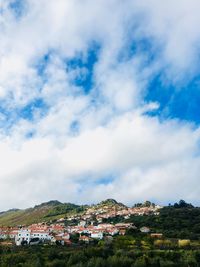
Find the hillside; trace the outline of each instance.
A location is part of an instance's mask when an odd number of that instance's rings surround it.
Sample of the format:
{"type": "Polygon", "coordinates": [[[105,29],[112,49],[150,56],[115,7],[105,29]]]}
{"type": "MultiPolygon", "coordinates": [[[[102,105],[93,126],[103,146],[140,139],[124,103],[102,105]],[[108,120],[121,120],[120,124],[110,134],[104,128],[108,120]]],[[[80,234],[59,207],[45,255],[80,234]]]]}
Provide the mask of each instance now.
{"type": "Polygon", "coordinates": [[[56,220],[64,217],[68,217],[72,215],[77,215],[82,214],[90,210],[99,210],[103,209],[107,210],[115,208],[118,210],[123,208],[127,208],[123,203],[119,203],[115,200],[111,199],[106,199],[108,200],[103,201],[98,204],[90,206],[86,205],[78,205],[70,203],[62,203],[56,200],[54,200],[37,205],[35,207],[22,210],[18,209],[14,209],[3,212],[0,213],[0,225],[6,226],[27,225],[32,223],[45,222],[56,220]]]}
{"type": "Polygon", "coordinates": [[[107,199],[103,201],[102,200],[99,204],[95,205],[98,207],[103,206],[114,206],[121,207],[125,208],[127,206],[122,203],[120,203],[113,199],[107,199]]]}
{"type": "Polygon", "coordinates": [[[114,209],[119,210],[123,209],[127,209],[128,207],[125,205],[113,199],[107,199],[105,200],[104,200],[97,204],[93,205],[91,205],[89,210],[91,210],[91,209],[95,211],[101,210],[102,211],[106,211],[114,209]]]}
{"type": "Polygon", "coordinates": [[[58,219],[68,214],[78,213],[84,210],[84,206],[79,206],[74,204],[68,203],[62,203],[58,201],[48,201],[50,202],[43,203],[32,208],[24,209],[26,210],[15,209],[0,213],[0,225],[11,226],[27,224],[35,223],[44,221],[48,221],[58,219]]]}

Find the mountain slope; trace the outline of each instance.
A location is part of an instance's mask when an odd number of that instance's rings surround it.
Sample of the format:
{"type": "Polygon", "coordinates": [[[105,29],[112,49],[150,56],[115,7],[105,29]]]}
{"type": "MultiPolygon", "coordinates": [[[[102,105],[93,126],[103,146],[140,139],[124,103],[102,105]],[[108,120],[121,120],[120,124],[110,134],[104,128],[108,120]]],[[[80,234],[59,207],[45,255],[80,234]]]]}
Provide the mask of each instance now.
{"type": "Polygon", "coordinates": [[[113,209],[122,210],[120,209],[128,208],[124,204],[120,203],[113,199],[107,199],[97,204],[89,206],[90,205],[78,205],[70,203],[62,203],[56,200],[52,200],[48,202],[43,203],[32,208],[24,209],[25,210],[14,209],[4,212],[0,212],[0,226],[9,226],[24,225],[28,225],[33,223],[54,221],[58,219],[73,215],[87,213],[87,211],[92,210],[98,211],[99,210],[107,211],[113,209]]]}
{"type": "Polygon", "coordinates": [[[57,219],[66,215],[66,214],[77,213],[84,210],[84,207],[69,203],[62,203],[58,201],[48,201],[50,202],[43,203],[32,208],[30,208],[23,210],[18,210],[16,209],[5,212],[0,213],[0,225],[11,226],[12,226],[35,223],[57,219]]]}

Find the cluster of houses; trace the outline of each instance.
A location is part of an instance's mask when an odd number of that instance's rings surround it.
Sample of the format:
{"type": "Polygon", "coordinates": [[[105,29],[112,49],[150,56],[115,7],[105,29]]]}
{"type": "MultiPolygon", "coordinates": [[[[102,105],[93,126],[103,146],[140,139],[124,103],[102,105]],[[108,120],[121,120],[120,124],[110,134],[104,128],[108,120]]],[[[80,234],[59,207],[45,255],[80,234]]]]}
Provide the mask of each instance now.
{"type": "Polygon", "coordinates": [[[152,205],[148,207],[135,207],[131,208],[124,206],[104,206],[100,208],[89,208],[85,213],[81,215],[76,215],[70,216],[69,215],[68,220],[75,220],[73,219],[80,220],[90,220],[94,218],[100,223],[105,219],[113,218],[119,216],[124,217],[122,218],[127,219],[131,217],[129,216],[135,215],[139,216],[148,215],[159,215],[159,211],[162,207],[158,205],[152,205]]]}
{"type": "Polygon", "coordinates": [[[81,242],[85,242],[89,243],[91,241],[95,240],[100,240],[104,238],[104,236],[125,235],[126,230],[132,228],[136,227],[129,223],[107,224],[98,224],[97,226],[91,225],[87,225],[85,221],[80,221],[79,225],[71,226],[65,226],[61,224],[54,224],[48,225],[44,223],[34,224],[27,227],[11,228],[4,227],[0,228],[0,239],[6,240],[7,239],[12,239],[17,246],[30,244],[32,245],[45,242],[52,243],[58,243],[62,245],[71,245],[71,238],[74,234],[78,234],[79,240],[81,242]]]}
{"type": "MultiPolygon", "coordinates": [[[[65,218],[58,219],[56,223],[43,223],[33,224],[26,227],[0,227],[0,239],[5,240],[9,239],[14,241],[16,245],[35,244],[46,242],[51,243],[55,243],[63,245],[71,245],[73,239],[72,237],[76,235],[80,239],[77,241],[88,243],[95,240],[100,240],[106,237],[111,237],[115,235],[125,235],[126,231],[131,228],[136,228],[133,224],[129,223],[119,223],[115,224],[107,223],[102,223],[108,220],[103,219],[115,218],[113,217],[121,216],[127,219],[132,215],[148,215],[152,214],[157,215],[159,214],[160,206],[152,205],[145,207],[135,207],[131,208],[127,207],[122,204],[118,204],[116,205],[107,205],[92,207],[88,208],[84,213],[72,215],[65,218]],[[76,225],[69,222],[73,220],[77,221],[76,225]]],[[[147,227],[143,227],[139,230],[144,233],[149,233],[150,229],[147,227]]]]}

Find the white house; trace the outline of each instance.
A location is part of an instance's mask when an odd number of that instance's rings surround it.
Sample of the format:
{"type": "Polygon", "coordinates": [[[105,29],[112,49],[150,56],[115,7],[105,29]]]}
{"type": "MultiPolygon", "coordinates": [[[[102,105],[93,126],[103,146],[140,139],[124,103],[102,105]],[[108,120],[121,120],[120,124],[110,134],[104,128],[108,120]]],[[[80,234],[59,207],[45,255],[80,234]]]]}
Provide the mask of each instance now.
{"type": "Polygon", "coordinates": [[[5,239],[9,236],[5,233],[7,232],[2,231],[1,233],[0,231],[0,239],[5,239]]]}
{"type": "Polygon", "coordinates": [[[82,220],[81,220],[78,225],[84,227],[86,226],[86,221],[82,220]]]}
{"type": "Polygon", "coordinates": [[[39,238],[42,242],[43,240],[43,242],[47,240],[51,240],[51,235],[50,237],[49,232],[45,231],[40,231],[34,230],[36,231],[31,231],[31,238],[39,238]]]}
{"type": "Polygon", "coordinates": [[[69,240],[70,238],[70,234],[68,233],[64,233],[60,236],[62,236],[63,240],[69,240]]]}
{"type": "Polygon", "coordinates": [[[98,231],[94,231],[92,232],[91,233],[91,238],[98,239],[103,239],[103,232],[98,231]]]}
{"type": "Polygon", "coordinates": [[[22,243],[29,244],[30,242],[31,234],[30,230],[26,229],[20,229],[15,237],[15,242],[17,246],[23,245],[22,244],[22,243]]]}
{"type": "Polygon", "coordinates": [[[18,246],[22,245],[22,243],[26,244],[30,244],[31,240],[34,239],[32,240],[38,239],[39,241],[43,241],[43,242],[47,240],[51,240],[51,237],[47,231],[32,231],[28,229],[20,229],[15,237],[15,242],[18,246]]]}
{"type": "Polygon", "coordinates": [[[119,233],[119,230],[115,228],[112,228],[107,230],[108,234],[112,235],[113,236],[119,233]]]}
{"type": "Polygon", "coordinates": [[[141,227],[140,230],[142,233],[149,233],[150,232],[150,228],[143,226],[145,227],[141,227]]]}
{"type": "Polygon", "coordinates": [[[14,239],[15,239],[16,235],[17,237],[18,231],[19,230],[13,230],[9,232],[9,238],[14,239]]]}

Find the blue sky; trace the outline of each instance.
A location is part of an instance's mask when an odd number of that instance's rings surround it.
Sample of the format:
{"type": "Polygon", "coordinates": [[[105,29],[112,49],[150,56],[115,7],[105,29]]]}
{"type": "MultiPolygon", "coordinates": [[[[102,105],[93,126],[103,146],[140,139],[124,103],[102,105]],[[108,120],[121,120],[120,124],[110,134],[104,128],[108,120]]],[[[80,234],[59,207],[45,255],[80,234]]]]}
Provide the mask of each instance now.
{"type": "Polygon", "coordinates": [[[6,0],[0,2],[0,162],[0,204],[0,209],[29,206],[52,199],[78,203],[93,203],[106,198],[114,198],[129,205],[148,199],[163,204],[183,199],[200,205],[198,198],[200,191],[198,180],[200,161],[199,151],[200,129],[200,88],[199,49],[200,31],[198,26],[200,22],[198,11],[200,6],[198,1],[194,0],[189,3],[185,0],[174,2],[170,0],[166,3],[155,0],[129,0],[122,4],[121,0],[101,1],[97,4],[90,0],[83,2],[79,0],[71,1],[60,0],[56,1],[6,0]],[[19,183],[23,193],[18,196],[19,183]]]}

